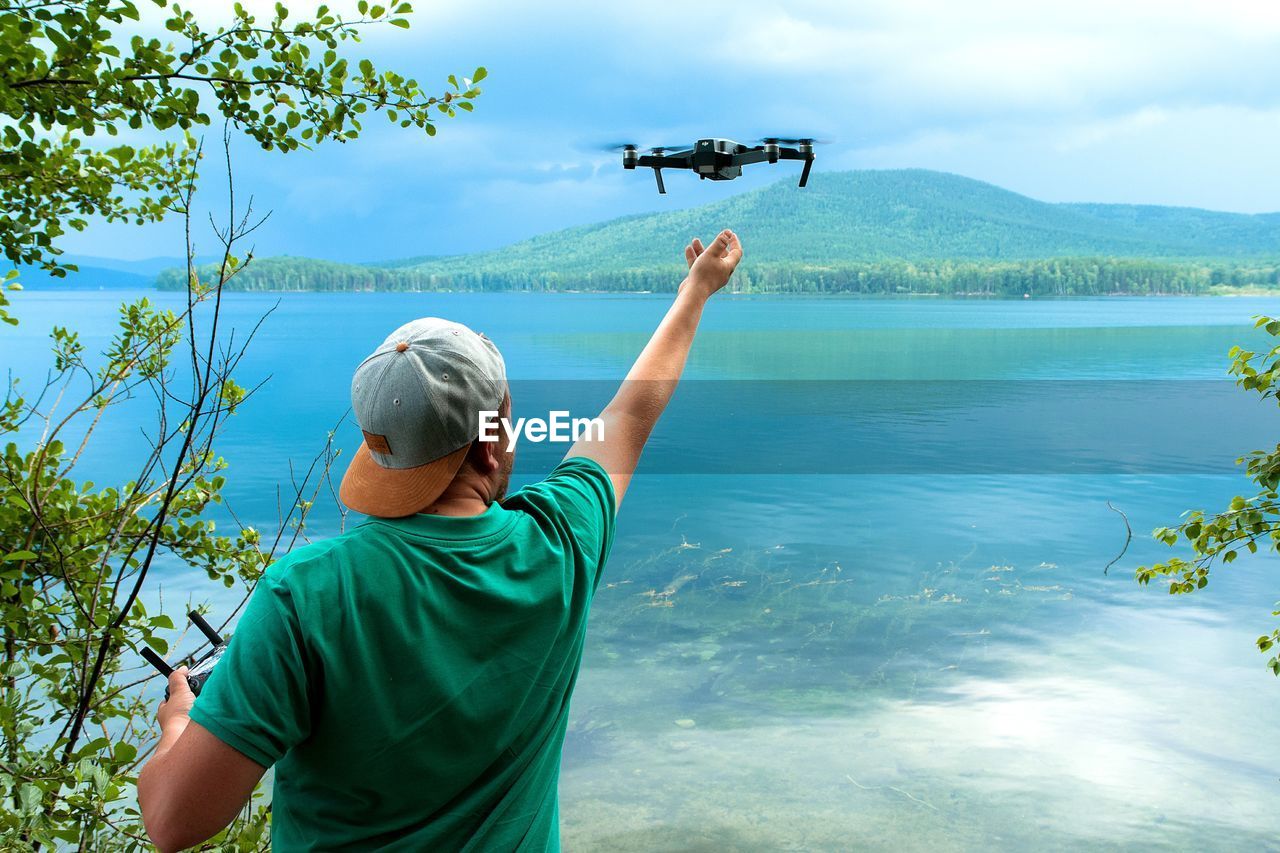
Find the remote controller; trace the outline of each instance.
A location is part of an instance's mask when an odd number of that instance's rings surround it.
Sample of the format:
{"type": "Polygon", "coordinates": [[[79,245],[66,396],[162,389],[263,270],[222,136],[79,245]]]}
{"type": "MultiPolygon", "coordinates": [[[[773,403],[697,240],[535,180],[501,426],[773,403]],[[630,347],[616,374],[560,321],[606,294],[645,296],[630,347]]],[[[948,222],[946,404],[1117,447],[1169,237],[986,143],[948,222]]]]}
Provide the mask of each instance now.
{"type": "MultiPolygon", "coordinates": [[[[188,618],[204,635],[213,647],[190,666],[187,673],[188,686],[197,696],[212,670],[227,648],[226,642],[199,613],[194,610],[188,613],[188,618]]],[[[144,658],[163,675],[167,678],[175,669],[149,647],[143,649],[141,653],[144,658]]],[[[167,702],[169,698],[169,690],[166,686],[164,697],[167,702]]]]}

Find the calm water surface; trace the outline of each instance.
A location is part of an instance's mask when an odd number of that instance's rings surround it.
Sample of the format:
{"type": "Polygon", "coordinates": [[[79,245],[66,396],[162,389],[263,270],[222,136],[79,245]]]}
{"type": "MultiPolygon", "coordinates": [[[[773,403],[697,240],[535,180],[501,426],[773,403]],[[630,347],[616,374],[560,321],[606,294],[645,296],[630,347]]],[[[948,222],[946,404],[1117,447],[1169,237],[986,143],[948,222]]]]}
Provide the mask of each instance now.
{"type": "MultiPolygon", "coordinates": [[[[846,300],[724,297],[708,309],[683,391],[657,433],[624,505],[606,580],[596,599],[563,762],[561,816],[566,850],[751,849],[1280,849],[1280,681],[1266,672],[1252,640],[1270,629],[1277,587],[1273,558],[1242,559],[1196,596],[1175,598],[1131,580],[1134,566],[1168,555],[1145,535],[1189,507],[1218,507],[1249,486],[1231,464],[1236,454],[1276,441],[1273,409],[1252,408],[1222,383],[1228,347],[1251,340],[1250,316],[1280,309],[1265,299],[1114,299],[1067,301],[846,300]],[[1089,432],[1114,389],[1143,389],[1140,379],[1160,381],[1122,420],[1089,432]],[[1124,543],[1124,526],[1107,501],[1127,512],[1136,536],[1124,560],[1102,573],[1124,543]],[[822,421],[826,399],[841,417],[822,421]]],[[[239,373],[242,383],[271,379],[228,429],[220,449],[231,463],[229,497],[242,519],[268,529],[289,460],[308,461],[345,410],[352,367],[392,328],[413,316],[444,315],[485,332],[503,348],[511,375],[531,388],[516,414],[542,415],[558,389],[576,401],[599,395],[595,381],[620,377],[669,302],[665,296],[363,295],[234,295],[227,315],[241,332],[278,302],[239,373]]],[[[3,337],[4,363],[30,379],[47,364],[43,337],[54,322],[81,329],[92,348],[112,332],[117,293],[25,293],[18,304],[24,325],[3,337]]],[[[84,473],[100,482],[128,476],[142,410],[121,413],[84,473]]],[[[179,567],[166,567],[166,595],[215,595],[179,567]]],[[[527,480],[554,461],[544,448],[523,447],[521,472],[527,480]]],[[[315,519],[318,535],[337,530],[338,514],[326,504],[315,519]]],[[[338,433],[349,453],[358,437],[349,421],[338,433]]]]}

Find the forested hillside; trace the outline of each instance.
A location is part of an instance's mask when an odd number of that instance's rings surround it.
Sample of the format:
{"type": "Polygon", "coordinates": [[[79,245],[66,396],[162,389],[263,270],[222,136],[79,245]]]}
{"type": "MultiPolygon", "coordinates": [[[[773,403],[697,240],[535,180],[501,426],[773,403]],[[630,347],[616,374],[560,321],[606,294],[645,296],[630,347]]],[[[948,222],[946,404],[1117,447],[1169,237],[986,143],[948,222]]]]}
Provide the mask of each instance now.
{"type": "MultiPolygon", "coordinates": [[[[735,279],[737,290],[804,292],[1055,294],[1201,292],[1215,285],[1279,286],[1280,214],[1249,215],[1167,207],[1043,203],[973,179],[922,170],[816,173],[805,190],[785,181],[696,208],[635,216],[549,233],[490,252],[376,265],[355,265],[291,258],[261,259],[233,281],[237,288],[281,290],[665,290],[678,284],[680,251],[689,237],[731,227],[742,236],[749,258],[735,279]]],[[[181,286],[179,276],[162,275],[160,286],[181,286]]]]}
{"type": "MultiPolygon", "coordinates": [[[[1217,286],[1280,289],[1280,264],[1207,263],[1115,258],[1061,258],[1035,261],[1001,262],[963,261],[885,261],[828,265],[759,263],[741,266],[730,287],[733,292],[758,293],[762,292],[1038,296],[1121,294],[1202,294],[1217,286]]],[[[237,289],[285,291],[547,291],[591,290],[609,292],[673,291],[682,278],[682,267],[676,265],[602,273],[512,272],[461,272],[447,275],[414,268],[382,268],[297,258],[260,258],[232,280],[237,289]]],[[[178,270],[167,270],[158,278],[160,289],[179,289],[183,282],[178,270]]]]}

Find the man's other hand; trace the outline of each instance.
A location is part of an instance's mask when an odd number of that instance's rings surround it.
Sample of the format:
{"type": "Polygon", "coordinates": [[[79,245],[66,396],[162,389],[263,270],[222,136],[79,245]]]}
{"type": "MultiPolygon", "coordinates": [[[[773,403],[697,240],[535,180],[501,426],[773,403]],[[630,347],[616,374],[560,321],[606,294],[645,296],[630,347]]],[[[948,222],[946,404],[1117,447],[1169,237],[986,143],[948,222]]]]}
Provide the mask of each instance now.
{"type": "Polygon", "coordinates": [[[726,285],[743,255],[742,246],[736,234],[727,229],[719,233],[710,245],[704,247],[699,239],[694,238],[684,251],[686,261],[689,266],[688,286],[707,298],[726,285]]]}
{"type": "Polygon", "coordinates": [[[157,718],[162,731],[167,731],[177,722],[184,726],[189,718],[189,713],[195,701],[195,695],[190,688],[187,679],[188,668],[184,666],[176,669],[169,675],[169,698],[160,704],[157,714],[157,718]]]}
{"type": "Polygon", "coordinates": [[[211,838],[228,825],[246,805],[266,769],[221,740],[188,717],[196,699],[186,679],[187,667],[180,667],[169,676],[169,699],[161,703],[157,716],[161,729],[161,736],[151,757],[140,772],[137,785],[139,806],[147,833],[161,852],[184,850],[211,838]]]}

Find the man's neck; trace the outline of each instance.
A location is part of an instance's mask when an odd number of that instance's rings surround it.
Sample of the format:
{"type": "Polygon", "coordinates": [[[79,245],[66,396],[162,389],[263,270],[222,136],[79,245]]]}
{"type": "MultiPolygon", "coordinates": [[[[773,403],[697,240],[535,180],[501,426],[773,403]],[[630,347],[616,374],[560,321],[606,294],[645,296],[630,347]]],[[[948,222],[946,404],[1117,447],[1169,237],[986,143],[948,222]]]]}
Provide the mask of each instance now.
{"type": "Polygon", "coordinates": [[[437,499],[419,511],[419,514],[447,516],[474,516],[485,513],[492,502],[492,487],[485,478],[476,476],[470,472],[460,472],[437,499]]]}
{"type": "Polygon", "coordinates": [[[419,514],[460,517],[480,515],[487,511],[490,503],[477,498],[459,498],[457,499],[445,500],[439,499],[429,506],[419,511],[419,514]]]}

